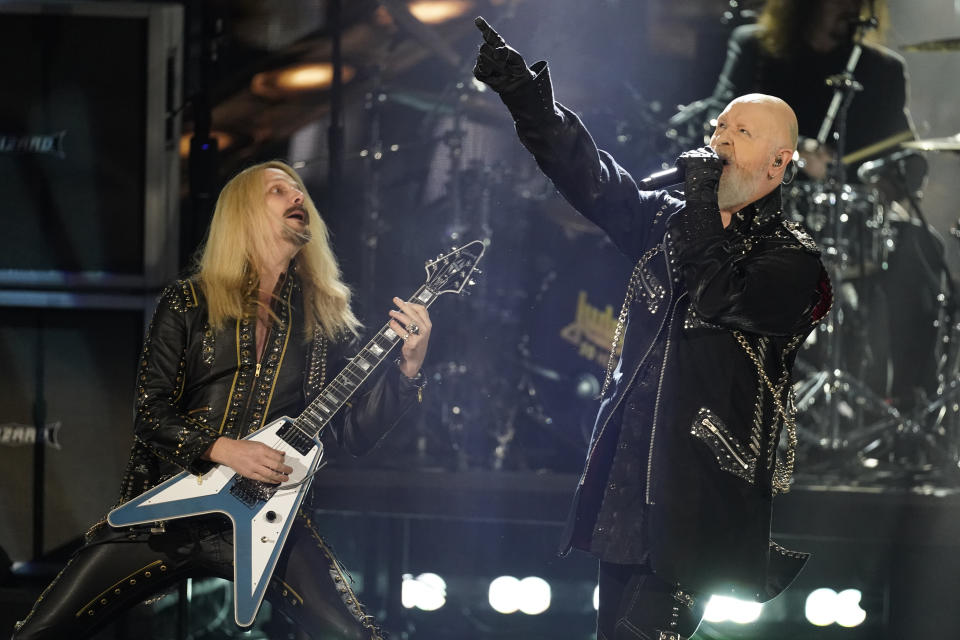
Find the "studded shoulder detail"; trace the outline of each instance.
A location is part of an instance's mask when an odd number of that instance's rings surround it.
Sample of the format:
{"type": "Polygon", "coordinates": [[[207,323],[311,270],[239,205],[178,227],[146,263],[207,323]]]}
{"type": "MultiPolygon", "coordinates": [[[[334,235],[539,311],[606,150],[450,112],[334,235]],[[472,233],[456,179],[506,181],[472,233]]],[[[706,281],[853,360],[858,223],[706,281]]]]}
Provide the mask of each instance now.
{"type": "Polygon", "coordinates": [[[191,280],[183,279],[185,280],[179,280],[167,286],[162,292],[160,296],[160,302],[166,305],[171,309],[177,312],[183,313],[198,306],[198,297],[196,284],[191,280]]]}
{"type": "Polygon", "coordinates": [[[800,223],[792,221],[784,220],[783,225],[790,233],[802,246],[806,250],[819,256],[820,250],[813,238],[800,223]]]}

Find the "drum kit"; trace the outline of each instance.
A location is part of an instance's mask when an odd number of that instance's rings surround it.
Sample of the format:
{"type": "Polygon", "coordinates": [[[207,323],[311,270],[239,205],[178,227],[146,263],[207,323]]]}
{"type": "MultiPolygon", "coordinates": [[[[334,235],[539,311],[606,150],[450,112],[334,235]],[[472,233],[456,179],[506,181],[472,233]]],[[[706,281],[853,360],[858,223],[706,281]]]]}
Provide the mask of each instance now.
{"type": "MultiPolygon", "coordinates": [[[[784,214],[804,224],[817,240],[834,286],[835,302],[830,314],[805,344],[796,362],[794,391],[801,442],[798,481],[822,484],[824,480],[864,485],[955,485],[960,476],[960,300],[944,256],[947,248],[924,217],[918,198],[928,166],[920,152],[960,153],[960,134],[951,137],[901,141],[886,145],[885,154],[858,167],[859,184],[847,184],[844,162],[835,162],[835,171],[824,181],[800,182],[784,188],[784,214]]],[[[837,85],[834,103],[842,105],[833,115],[843,118],[856,84],[849,73],[837,85]]],[[[914,44],[907,50],[928,51],[958,50],[960,39],[914,44]]],[[[834,138],[838,158],[844,158],[842,135],[834,138]]],[[[822,131],[831,129],[829,113],[822,131]]],[[[955,227],[950,235],[960,240],[960,232],[955,227]]]]}
{"type": "MultiPolygon", "coordinates": [[[[866,184],[800,182],[784,188],[784,214],[808,227],[820,247],[833,284],[835,300],[830,314],[806,342],[795,364],[795,394],[801,443],[802,465],[808,480],[819,482],[825,477],[859,484],[880,482],[939,483],[955,481],[960,453],[960,412],[957,407],[956,362],[960,335],[953,282],[944,259],[945,246],[911,201],[914,192],[895,194],[869,179],[866,184]]],[[[901,151],[890,155],[886,170],[897,182],[906,183],[905,166],[923,164],[922,156],[901,151]]]]}

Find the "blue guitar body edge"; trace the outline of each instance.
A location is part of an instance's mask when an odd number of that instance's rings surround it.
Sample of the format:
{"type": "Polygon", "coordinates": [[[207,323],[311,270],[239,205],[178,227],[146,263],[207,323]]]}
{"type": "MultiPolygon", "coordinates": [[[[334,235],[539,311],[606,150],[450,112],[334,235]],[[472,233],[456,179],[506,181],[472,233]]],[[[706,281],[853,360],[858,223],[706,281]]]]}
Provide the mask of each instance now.
{"type": "MultiPolygon", "coordinates": [[[[296,514],[313,479],[307,480],[300,488],[293,508],[289,513],[281,532],[268,560],[264,574],[255,590],[248,596],[238,591],[238,584],[252,584],[252,565],[248,560],[249,554],[240,554],[237,549],[250,549],[252,540],[251,509],[229,493],[237,479],[227,482],[222,489],[215,494],[145,506],[144,502],[173,485],[194,476],[187,472],[182,472],[109,512],[107,520],[112,527],[123,527],[217,513],[225,515],[231,520],[234,540],[234,576],[233,583],[236,623],[243,628],[253,624],[296,514]]],[[[308,473],[314,471],[320,459],[318,455],[308,473]]]]}

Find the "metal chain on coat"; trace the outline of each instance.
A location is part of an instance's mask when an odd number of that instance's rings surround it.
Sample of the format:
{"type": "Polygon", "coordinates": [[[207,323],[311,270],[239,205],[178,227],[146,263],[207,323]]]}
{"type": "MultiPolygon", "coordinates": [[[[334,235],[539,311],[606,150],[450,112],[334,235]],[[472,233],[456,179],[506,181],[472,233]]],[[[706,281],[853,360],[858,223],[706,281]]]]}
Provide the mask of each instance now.
{"type": "MultiPolygon", "coordinates": [[[[788,493],[795,463],[796,448],[798,443],[796,424],[796,412],[792,397],[793,392],[791,387],[787,401],[791,409],[785,408],[781,398],[789,380],[789,374],[785,369],[782,375],[780,384],[776,387],[767,375],[761,361],[742,333],[738,331],[732,331],[734,336],[754,364],[758,372],[771,394],[776,411],[782,419],[787,432],[787,451],[780,470],[775,470],[772,486],[775,494],[788,493]]],[[[799,341],[796,336],[784,351],[785,354],[794,348],[799,341]]],[[[774,429],[776,424],[776,414],[773,421],[774,429]]],[[[777,465],[781,465],[778,459],[777,465]]]]}
{"type": "Polygon", "coordinates": [[[604,381],[598,398],[604,397],[612,379],[612,375],[617,357],[617,351],[626,321],[630,305],[635,298],[637,289],[640,283],[641,272],[646,264],[660,249],[659,244],[645,253],[638,261],[634,267],[627,285],[625,296],[618,318],[606,367],[604,381]]]}

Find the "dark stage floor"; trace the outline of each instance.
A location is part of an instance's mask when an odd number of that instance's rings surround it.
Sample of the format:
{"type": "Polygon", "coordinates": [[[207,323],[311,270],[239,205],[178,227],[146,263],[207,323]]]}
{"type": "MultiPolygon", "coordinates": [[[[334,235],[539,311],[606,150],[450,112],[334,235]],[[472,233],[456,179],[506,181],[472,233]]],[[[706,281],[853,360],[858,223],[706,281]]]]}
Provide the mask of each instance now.
{"type": "MultiPolygon", "coordinates": [[[[397,637],[421,640],[509,638],[591,638],[593,615],[594,562],[582,553],[559,559],[554,551],[577,476],[523,472],[447,472],[328,469],[316,477],[317,521],[341,559],[354,575],[361,598],[397,637]],[[552,584],[552,608],[539,616],[496,614],[487,603],[487,586],[498,575],[540,576],[552,584]],[[446,605],[434,612],[406,609],[399,603],[402,574],[438,573],[446,580],[446,605]]],[[[960,588],[957,548],[960,543],[960,494],[956,490],[871,488],[806,484],[777,499],[774,537],[786,547],[814,553],[805,571],[786,593],[765,607],[762,619],[751,625],[703,624],[697,640],[842,638],[846,639],[897,640],[920,637],[960,638],[960,612],[953,602],[960,588]],[[867,620],[858,628],[813,627],[803,619],[806,594],[818,587],[861,590],[867,620]]],[[[224,585],[194,580],[188,626],[191,638],[289,638],[293,629],[266,606],[253,630],[244,636],[233,627],[224,585]]],[[[150,606],[141,606],[97,638],[176,638],[183,614],[176,593],[150,606]]],[[[20,568],[2,590],[1,622],[6,628],[24,612],[57,565],[56,553],[50,565],[20,568]]]]}

